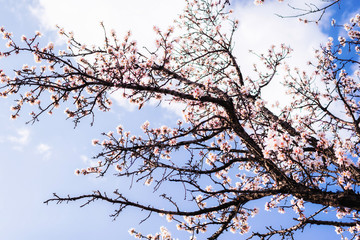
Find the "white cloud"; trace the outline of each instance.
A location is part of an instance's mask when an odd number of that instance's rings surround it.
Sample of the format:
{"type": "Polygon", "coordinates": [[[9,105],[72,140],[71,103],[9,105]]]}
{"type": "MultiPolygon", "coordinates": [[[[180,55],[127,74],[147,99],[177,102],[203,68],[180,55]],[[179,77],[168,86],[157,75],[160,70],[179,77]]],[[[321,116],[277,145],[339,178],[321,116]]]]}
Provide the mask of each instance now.
{"type": "Polygon", "coordinates": [[[80,0],[74,1],[70,0],[56,1],[39,0],[39,5],[31,8],[34,15],[39,18],[41,24],[44,30],[55,30],[56,23],[68,31],[74,31],[76,37],[82,41],[86,41],[89,44],[102,44],[104,40],[103,31],[99,25],[100,21],[104,22],[105,26],[108,30],[113,29],[118,33],[119,37],[123,35],[129,30],[131,30],[135,38],[141,45],[148,44],[150,39],[154,37],[153,26],[156,25],[162,28],[165,28],[172,24],[173,19],[180,13],[185,5],[183,0],[139,0],[135,1],[121,0],[117,1],[109,0],[104,0],[100,2],[95,0],[80,0]]]}
{"type": "MultiPolygon", "coordinates": [[[[64,0],[60,2],[54,1],[39,0],[39,5],[31,8],[32,13],[40,20],[43,30],[55,30],[56,23],[68,31],[74,31],[76,38],[87,44],[103,45],[104,35],[98,22],[103,21],[107,29],[115,29],[120,39],[127,30],[131,30],[140,47],[145,46],[152,46],[155,35],[152,29],[154,25],[164,28],[172,24],[172,20],[181,12],[185,4],[184,0],[155,0],[119,1],[105,0],[100,3],[94,0],[87,1],[83,0],[74,1],[64,0]]],[[[302,69],[306,69],[306,61],[312,58],[314,49],[327,38],[321,31],[320,27],[313,24],[304,24],[295,19],[282,19],[273,13],[277,13],[285,15],[289,13],[288,3],[298,7],[304,7],[305,0],[288,0],[286,4],[268,0],[264,6],[255,6],[252,1],[235,2],[230,6],[235,8],[234,17],[240,20],[239,29],[234,38],[236,45],[235,49],[236,55],[244,75],[251,75],[253,63],[259,60],[247,50],[252,49],[259,53],[265,52],[271,44],[279,45],[283,43],[291,46],[295,51],[287,61],[293,66],[298,66],[302,69]]],[[[263,97],[273,104],[276,100],[285,103],[289,100],[283,93],[279,94],[282,90],[280,83],[283,79],[277,78],[263,93],[263,97]]],[[[116,93],[111,95],[115,102],[132,112],[136,107],[116,93]]],[[[179,112],[177,106],[174,111],[179,112]]],[[[170,109],[175,108],[171,104],[170,109]]],[[[281,71],[278,76],[282,76],[281,71]]],[[[169,105],[164,107],[169,109],[169,105]]]]}
{"type": "Polygon", "coordinates": [[[87,167],[94,167],[99,166],[98,163],[98,161],[93,159],[88,158],[86,155],[81,155],[80,157],[83,162],[86,166],[87,167]]]}
{"type": "MultiPolygon", "coordinates": [[[[181,13],[185,5],[185,0],[141,0],[133,1],[121,0],[117,1],[109,0],[100,1],[90,0],[80,0],[74,1],[70,0],[56,1],[39,0],[39,4],[30,8],[31,12],[38,18],[41,25],[42,30],[57,30],[55,26],[58,25],[62,27],[67,31],[73,31],[76,39],[88,45],[97,45],[101,46],[104,42],[104,33],[99,23],[103,21],[107,30],[114,29],[117,33],[120,40],[128,30],[131,30],[133,37],[138,43],[139,48],[146,46],[151,49],[154,45],[155,39],[155,34],[153,30],[154,25],[164,29],[173,24],[173,20],[181,13]]],[[[134,110],[136,106],[129,103],[128,100],[122,98],[120,94],[114,93],[112,97],[118,105],[125,108],[130,111],[134,110]]]]}
{"type": "MultiPolygon", "coordinates": [[[[254,63],[259,63],[259,58],[248,51],[253,50],[257,54],[266,53],[271,45],[279,46],[283,43],[294,50],[286,61],[291,67],[298,67],[303,70],[309,69],[306,62],[314,59],[314,49],[318,48],[322,42],[326,41],[327,37],[316,24],[306,24],[299,22],[297,18],[280,18],[273,13],[285,14],[289,14],[289,6],[285,3],[280,3],[276,1],[268,1],[262,6],[255,6],[252,4],[240,4],[236,5],[234,15],[239,21],[239,28],[234,38],[235,44],[235,51],[238,61],[245,76],[250,76],[256,78],[252,71],[254,63]]],[[[263,98],[273,104],[277,100],[283,105],[289,101],[289,97],[285,95],[284,90],[281,84],[285,72],[279,71],[278,74],[269,86],[262,93],[263,98]]],[[[304,7],[306,1],[300,0],[296,0],[296,6],[304,7]]],[[[294,5],[294,1],[288,1],[286,2],[294,5]]]]}
{"type": "Polygon", "coordinates": [[[111,94],[111,98],[120,106],[124,108],[129,111],[134,111],[138,106],[137,104],[131,103],[130,103],[129,99],[122,97],[122,93],[116,92],[115,92],[111,94]]]}
{"type": "Polygon", "coordinates": [[[52,148],[48,145],[44,144],[39,144],[37,147],[37,149],[39,153],[43,153],[47,152],[52,148]]]}
{"type": "Polygon", "coordinates": [[[28,143],[30,135],[30,131],[28,129],[24,128],[16,130],[16,136],[8,136],[8,140],[11,142],[21,145],[24,145],[28,143]]]}
{"type": "Polygon", "coordinates": [[[52,155],[51,148],[49,145],[41,143],[41,144],[38,145],[36,149],[37,149],[37,152],[43,156],[43,159],[49,159],[51,156],[52,155]]]}

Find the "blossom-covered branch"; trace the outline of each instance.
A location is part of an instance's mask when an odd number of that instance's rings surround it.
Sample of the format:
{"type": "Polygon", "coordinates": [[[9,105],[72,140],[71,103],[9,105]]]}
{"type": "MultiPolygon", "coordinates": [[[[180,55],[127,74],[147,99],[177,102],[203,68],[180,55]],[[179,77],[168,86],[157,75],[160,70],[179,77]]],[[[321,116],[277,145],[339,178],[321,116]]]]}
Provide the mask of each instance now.
{"type": "MultiPolygon", "coordinates": [[[[284,44],[270,47],[267,53],[257,55],[265,67],[254,69],[256,77],[249,77],[240,66],[234,53],[234,34],[239,22],[230,18],[231,12],[226,1],[188,0],[184,12],[178,19],[176,27],[169,27],[165,32],[154,26],[157,37],[154,49],[139,50],[129,31],[121,40],[114,31],[107,35],[103,46],[89,47],[78,42],[73,35],[59,28],[59,33],[68,37],[68,49],[55,52],[54,44],[50,43],[44,47],[40,47],[38,32],[33,38],[22,37],[23,43],[17,43],[11,33],[0,28],[10,50],[0,54],[5,58],[13,55],[32,54],[36,62],[47,65],[26,65],[15,71],[14,77],[1,71],[1,96],[6,97],[14,94],[17,98],[12,117],[17,118],[25,104],[34,105],[31,122],[37,122],[43,113],[51,113],[64,102],[71,103],[65,111],[66,115],[77,124],[84,118],[90,116],[94,122],[95,110],[107,111],[113,108],[111,99],[113,94],[120,94],[140,108],[152,101],[176,103],[183,107],[183,118],[169,126],[154,127],[148,120],[141,126],[142,134],[134,135],[119,125],[116,130],[103,134],[103,139],[94,139],[92,144],[99,148],[98,166],[75,170],[76,174],[96,174],[102,176],[114,173],[116,177],[124,178],[131,177],[138,183],[154,187],[155,192],[161,190],[161,184],[180,186],[185,190],[182,198],[192,201],[185,203],[170,191],[161,193],[160,197],[168,204],[166,209],[161,205],[147,203],[142,199],[131,199],[118,190],[108,194],[97,190],[90,194],[63,197],[56,194],[46,202],[68,202],[85,200],[85,205],[97,200],[104,201],[117,206],[113,217],[118,217],[125,208],[135,208],[166,216],[167,220],[176,222],[178,229],[188,231],[194,239],[196,234],[203,234],[209,239],[216,239],[227,231],[244,234],[250,231],[248,218],[257,214],[260,210],[252,205],[254,201],[262,198],[266,210],[276,209],[281,213],[293,211],[293,215],[288,214],[287,226],[279,230],[274,226],[268,226],[268,232],[262,233],[254,231],[250,238],[257,237],[268,239],[274,236],[293,236],[294,232],[310,225],[335,226],[338,234],[346,230],[355,238],[359,237],[359,224],[360,196],[358,189],[360,174],[359,164],[360,110],[358,99],[360,88],[358,71],[348,72],[359,68],[358,56],[360,35],[360,15],[356,15],[345,27],[347,35],[339,37],[337,44],[332,38],[316,52],[316,62],[309,62],[314,71],[310,75],[298,69],[292,69],[283,62],[293,50],[284,44]],[[294,101],[279,109],[268,106],[261,93],[281,72],[280,67],[286,69],[284,84],[294,101]],[[347,221],[323,219],[323,213],[330,212],[335,219],[346,217],[347,221]],[[305,211],[305,206],[313,206],[305,211]]],[[[161,233],[146,236],[134,229],[129,232],[139,238],[152,239],[171,239],[171,234],[163,227],[161,233]]]]}

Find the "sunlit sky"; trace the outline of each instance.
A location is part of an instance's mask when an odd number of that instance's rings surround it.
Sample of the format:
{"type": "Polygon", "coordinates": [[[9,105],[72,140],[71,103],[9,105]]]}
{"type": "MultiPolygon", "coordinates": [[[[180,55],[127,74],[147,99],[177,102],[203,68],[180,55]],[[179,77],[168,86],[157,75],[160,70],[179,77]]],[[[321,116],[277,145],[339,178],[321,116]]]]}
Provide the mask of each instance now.
{"type": "MultiPolygon", "coordinates": [[[[97,189],[111,191],[118,188],[126,192],[134,199],[152,202],[158,194],[149,189],[136,186],[129,191],[129,182],[110,176],[100,179],[93,176],[75,176],[73,170],[91,165],[92,158],[96,153],[97,149],[91,145],[91,139],[100,137],[100,133],[115,129],[119,123],[132,132],[140,131],[139,125],[148,120],[155,125],[170,124],[179,118],[174,109],[164,106],[147,106],[140,112],[126,102],[118,100],[110,112],[96,115],[94,127],[90,127],[90,121],[85,120],[75,128],[73,123],[67,120],[61,109],[52,116],[44,115],[36,124],[24,124],[31,118],[27,115],[31,108],[25,108],[20,118],[14,121],[10,120],[10,107],[14,98],[0,99],[0,160],[2,170],[0,174],[0,239],[8,240],[75,239],[131,239],[127,232],[129,228],[134,227],[145,233],[156,233],[161,225],[166,225],[173,234],[180,239],[189,239],[185,233],[176,233],[175,228],[164,219],[156,216],[139,226],[138,224],[147,214],[134,210],[128,209],[114,222],[109,216],[115,208],[104,203],[95,203],[80,209],[80,203],[60,204],[42,204],[55,192],[60,195],[73,194],[85,194],[97,189]]],[[[42,42],[53,41],[58,49],[64,47],[63,40],[57,36],[56,23],[68,31],[74,31],[75,37],[87,44],[102,44],[103,36],[99,22],[103,21],[107,29],[115,29],[120,36],[130,29],[140,46],[153,46],[154,42],[153,25],[163,28],[173,24],[173,20],[185,5],[183,0],[107,0],[97,1],[91,0],[63,1],[29,0],[0,1],[0,25],[14,34],[15,39],[20,40],[21,35],[31,36],[37,29],[43,33],[42,42]]],[[[324,17],[320,25],[302,23],[295,19],[284,19],[277,17],[274,13],[286,15],[290,12],[286,4],[268,0],[264,6],[255,7],[252,0],[237,0],[230,5],[235,9],[234,18],[240,19],[240,26],[235,39],[236,44],[235,51],[244,75],[251,75],[251,66],[257,59],[247,51],[251,49],[258,52],[264,51],[272,44],[288,44],[295,50],[288,62],[293,65],[306,68],[306,62],[311,59],[313,50],[326,40],[332,30],[329,26],[333,16],[341,23],[349,19],[352,14],[360,9],[359,0],[348,0],[342,7],[342,15],[330,11],[324,17]]],[[[26,63],[32,64],[32,57],[23,56],[19,58],[0,59],[0,68],[7,72],[26,63]]],[[[332,227],[306,231],[315,239],[329,239],[336,237],[332,227]]],[[[280,87],[276,83],[263,95],[270,103],[279,100],[286,103],[286,98],[274,91],[280,87]]],[[[256,218],[251,222],[268,223],[270,218],[263,218],[266,214],[256,218]]],[[[277,214],[271,213],[271,219],[281,221],[277,214]]],[[[231,234],[221,239],[242,238],[231,234]]],[[[303,0],[290,1],[302,7],[303,0]]],[[[5,51],[5,42],[0,43],[0,51],[5,51]]],[[[262,212],[264,208],[260,200],[259,207],[262,212]]]]}

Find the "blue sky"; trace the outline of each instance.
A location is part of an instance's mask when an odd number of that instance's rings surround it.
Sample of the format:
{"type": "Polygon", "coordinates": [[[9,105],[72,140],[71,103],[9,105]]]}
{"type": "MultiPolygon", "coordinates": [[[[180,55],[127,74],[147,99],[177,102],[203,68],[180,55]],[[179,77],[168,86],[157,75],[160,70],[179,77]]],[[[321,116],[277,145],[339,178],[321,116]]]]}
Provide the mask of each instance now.
{"type": "MultiPolygon", "coordinates": [[[[156,216],[140,226],[136,225],[146,214],[129,209],[114,222],[108,215],[112,213],[113,207],[102,203],[96,203],[83,208],[79,208],[80,203],[46,205],[42,203],[55,192],[61,195],[87,193],[98,189],[110,191],[119,188],[131,195],[135,199],[144,200],[155,199],[150,188],[136,187],[129,191],[129,185],[125,180],[110,176],[101,179],[90,176],[75,176],[73,170],[91,165],[91,157],[96,154],[96,148],[92,147],[91,140],[100,137],[100,133],[115,129],[120,124],[133,132],[140,131],[140,126],[146,119],[158,126],[176,121],[179,117],[174,108],[147,106],[140,112],[121,100],[115,99],[115,107],[108,113],[98,113],[93,128],[86,119],[75,130],[73,123],[67,120],[61,109],[52,116],[42,115],[41,121],[32,125],[24,123],[29,120],[27,108],[15,122],[10,120],[10,108],[13,98],[0,99],[0,160],[2,168],[0,175],[0,238],[5,240],[78,239],[131,239],[126,230],[133,226],[140,229],[145,233],[153,233],[158,231],[161,225],[167,225],[173,234],[181,239],[186,235],[176,234],[174,228],[163,219],[156,216]]],[[[121,35],[131,28],[140,45],[151,45],[152,25],[159,25],[165,27],[172,24],[172,20],[181,10],[184,4],[181,0],[168,1],[164,0],[139,0],[130,4],[129,1],[70,1],[20,0],[10,1],[0,0],[0,23],[19,40],[22,34],[30,36],[38,29],[44,34],[42,41],[54,41],[59,48],[63,46],[62,40],[56,36],[55,23],[69,30],[73,30],[79,39],[89,44],[99,44],[102,40],[100,21],[104,21],[105,25],[116,30],[121,35]]],[[[313,25],[306,26],[295,19],[281,19],[274,16],[273,12],[286,13],[287,9],[286,5],[270,1],[267,5],[256,8],[250,0],[248,4],[234,4],[236,17],[241,21],[235,49],[243,71],[250,70],[244,74],[250,74],[251,65],[256,59],[248,53],[249,48],[261,53],[272,44],[286,43],[291,45],[294,50],[292,58],[288,60],[291,64],[306,68],[306,62],[314,48],[326,40],[332,29],[327,27],[333,16],[326,15],[320,27],[313,25]]],[[[32,57],[23,56],[20,58],[0,59],[0,69],[9,71],[24,64],[32,62],[32,57]]],[[[350,14],[360,8],[358,0],[351,0],[342,6],[344,14],[335,16],[341,22],[350,18],[350,14]]],[[[305,232],[319,239],[329,239],[335,236],[333,228],[322,228],[317,231],[313,228],[305,232]]],[[[275,84],[265,95],[269,102],[277,100],[286,101],[286,96],[274,99],[273,90],[279,86],[275,84]]],[[[268,218],[261,219],[265,214],[254,218],[254,222],[269,222],[268,218]]],[[[272,219],[277,219],[278,213],[271,213],[272,219]]],[[[259,202],[259,209],[264,212],[263,204],[259,202]]],[[[4,49],[5,41],[0,46],[0,52],[4,49]]]]}

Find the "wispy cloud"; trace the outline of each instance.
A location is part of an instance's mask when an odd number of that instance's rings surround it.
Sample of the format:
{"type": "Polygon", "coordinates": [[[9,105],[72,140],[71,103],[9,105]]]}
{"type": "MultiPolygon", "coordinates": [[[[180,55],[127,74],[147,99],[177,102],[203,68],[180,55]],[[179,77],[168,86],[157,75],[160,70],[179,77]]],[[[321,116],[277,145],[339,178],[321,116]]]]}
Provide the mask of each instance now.
{"type": "Polygon", "coordinates": [[[83,162],[86,166],[87,167],[95,167],[99,165],[97,160],[91,159],[85,155],[81,155],[80,157],[83,162]]]}
{"type": "Polygon", "coordinates": [[[45,160],[49,159],[50,158],[52,154],[51,147],[49,145],[41,143],[41,144],[38,145],[36,149],[37,149],[38,154],[41,154],[45,160]]]}
{"type": "Polygon", "coordinates": [[[14,135],[7,136],[8,141],[15,144],[13,147],[16,150],[22,150],[22,146],[28,144],[30,136],[30,130],[25,128],[20,129],[16,130],[16,134],[14,135]]]}

